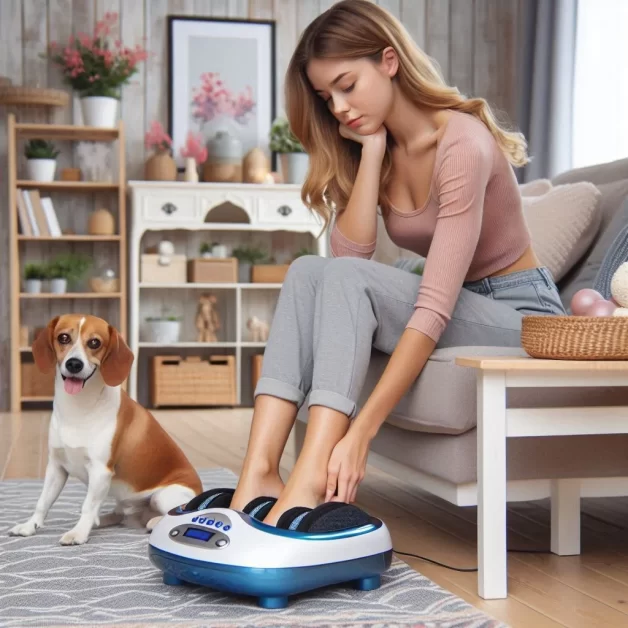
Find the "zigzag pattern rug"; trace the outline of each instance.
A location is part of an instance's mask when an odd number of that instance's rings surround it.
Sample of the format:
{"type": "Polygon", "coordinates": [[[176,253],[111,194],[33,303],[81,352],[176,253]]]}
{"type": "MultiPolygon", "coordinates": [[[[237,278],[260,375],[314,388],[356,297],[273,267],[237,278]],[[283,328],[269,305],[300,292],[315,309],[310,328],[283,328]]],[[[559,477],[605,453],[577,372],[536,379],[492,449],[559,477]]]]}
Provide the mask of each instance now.
{"type": "MultiPolygon", "coordinates": [[[[148,536],[143,530],[115,527],[94,530],[87,544],[74,547],[59,546],[59,538],[74,525],[79,515],[86,487],[70,479],[48,516],[43,529],[31,538],[8,537],[7,531],[16,523],[24,521],[31,515],[42,487],[41,480],[14,480],[0,483],[0,624],[3,628],[43,626],[111,626],[118,628],[165,625],[224,628],[300,626],[358,628],[428,627],[449,628],[501,628],[505,626],[413,570],[395,557],[390,569],[384,574],[380,589],[362,593],[348,587],[336,586],[292,597],[287,609],[267,610],[258,607],[252,598],[231,596],[198,586],[170,587],[162,584],[161,573],[149,561],[147,551],[148,536]]],[[[200,473],[205,488],[236,485],[236,476],[226,469],[211,469],[200,473]]],[[[101,512],[108,512],[112,503],[107,503],[101,512]]]]}

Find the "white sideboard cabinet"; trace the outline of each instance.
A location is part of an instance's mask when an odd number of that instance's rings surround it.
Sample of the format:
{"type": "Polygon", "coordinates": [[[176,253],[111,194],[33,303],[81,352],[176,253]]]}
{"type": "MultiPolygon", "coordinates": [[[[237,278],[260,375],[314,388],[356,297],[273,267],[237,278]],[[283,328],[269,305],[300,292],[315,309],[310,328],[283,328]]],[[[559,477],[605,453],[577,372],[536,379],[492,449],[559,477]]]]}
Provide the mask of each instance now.
{"type": "Polygon", "coordinates": [[[262,353],[265,343],[253,341],[247,322],[253,315],[271,323],[281,283],[197,283],[185,282],[143,283],[141,277],[141,256],[164,240],[174,243],[175,255],[184,255],[189,259],[201,257],[201,244],[224,244],[229,252],[240,246],[259,246],[280,263],[305,250],[323,256],[328,256],[328,238],[321,219],[305,207],[300,198],[300,185],[273,185],[130,181],[131,208],[129,266],[129,343],[135,357],[129,380],[129,394],[148,407],[152,357],[158,355],[234,355],[236,367],[237,405],[252,404],[251,365],[253,355],[262,353]],[[198,342],[195,321],[199,297],[208,292],[216,295],[221,325],[216,343],[198,342]],[[181,322],[181,332],[176,342],[153,342],[145,340],[142,331],[148,317],[177,317],[181,322]]]}

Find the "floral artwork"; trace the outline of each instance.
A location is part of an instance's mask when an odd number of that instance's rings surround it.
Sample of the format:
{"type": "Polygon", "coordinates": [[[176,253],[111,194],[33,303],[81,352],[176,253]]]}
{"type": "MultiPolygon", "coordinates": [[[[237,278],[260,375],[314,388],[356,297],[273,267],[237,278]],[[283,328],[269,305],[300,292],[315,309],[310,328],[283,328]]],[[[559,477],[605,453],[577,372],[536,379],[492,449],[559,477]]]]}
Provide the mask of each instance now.
{"type": "Polygon", "coordinates": [[[169,16],[170,74],[169,78],[170,100],[169,130],[173,143],[173,152],[181,167],[189,150],[190,136],[206,147],[219,131],[225,131],[241,142],[243,155],[253,148],[259,147],[269,155],[268,137],[275,110],[274,51],[275,41],[274,22],[169,16]]]}

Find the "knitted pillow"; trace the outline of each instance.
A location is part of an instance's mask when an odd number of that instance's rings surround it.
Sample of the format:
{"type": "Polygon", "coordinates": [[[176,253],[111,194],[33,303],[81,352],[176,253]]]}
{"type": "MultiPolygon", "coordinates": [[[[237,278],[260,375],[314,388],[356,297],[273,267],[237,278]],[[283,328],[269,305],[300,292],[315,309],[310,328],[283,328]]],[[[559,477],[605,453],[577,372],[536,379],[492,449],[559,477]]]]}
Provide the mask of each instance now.
{"type": "MultiPolygon", "coordinates": [[[[626,224],[616,237],[606,255],[605,256],[594,282],[593,288],[599,292],[607,299],[611,299],[611,281],[614,274],[620,265],[628,261],[628,224],[626,224]]],[[[625,204],[628,205],[628,199],[625,204]]]]}
{"type": "Polygon", "coordinates": [[[578,183],[556,186],[541,196],[522,196],[523,210],[532,241],[532,245],[541,263],[549,269],[555,282],[559,281],[584,254],[596,236],[601,220],[599,208],[600,191],[590,182],[578,183]]]}
{"type": "Polygon", "coordinates": [[[552,182],[548,179],[537,179],[526,183],[520,184],[519,185],[520,192],[522,196],[540,196],[548,192],[552,189],[552,182]]]}

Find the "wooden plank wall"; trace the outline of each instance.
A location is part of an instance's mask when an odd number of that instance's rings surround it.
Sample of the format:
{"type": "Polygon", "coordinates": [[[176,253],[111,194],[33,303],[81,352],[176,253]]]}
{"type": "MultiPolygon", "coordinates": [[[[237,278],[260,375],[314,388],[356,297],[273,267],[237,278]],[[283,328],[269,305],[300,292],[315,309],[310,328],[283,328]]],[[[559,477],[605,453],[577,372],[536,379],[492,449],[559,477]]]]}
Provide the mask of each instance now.
{"type": "MultiPolygon", "coordinates": [[[[145,131],[154,119],[167,125],[167,45],[166,18],[168,14],[274,19],[277,23],[277,103],[282,105],[283,75],[299,34],[314,17],[333,4],[333,0],[1,0],[0,5],[0,76],[6,76],[17,84],[61,87],[59,73],[38,56],[50,41],[65,41],[71,33],[90,32],[97,20],[110,10],[120,14],[122,40],[129,45],[144,38],[151,55],[134,82],[125,88],[121,109],[127,132],[127,171],[129,179],[141,178],[145,156],[143,140],[145,131]]],[[[399,17],[420,46],[438,61],[447,80],[457,85],[463,93],[472,93],[485,97],[500,110],[514,116],[517,14],[520,0],[377,0],[380,4],[399,17]]],[[[6,180],[6,111],[0,111],[0,411],[8,408],[8,365],[9,303],[5,296],[8,291],[8,216],[6,180]]],[[[18,114],[21,121],[42,120],[69,122],[76,120],[77,107],[75,103],[67,109],[34,115],[24,110],[18,114]]],[[[391,258],[404,253],[383,239],[379,257],[391,258]]],[[[41,246],[42,258],[51,250],[41,246]]],[[[70,155],[62,165],[70,165],[70,155]]]]}

